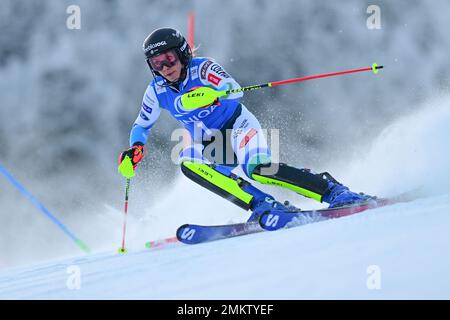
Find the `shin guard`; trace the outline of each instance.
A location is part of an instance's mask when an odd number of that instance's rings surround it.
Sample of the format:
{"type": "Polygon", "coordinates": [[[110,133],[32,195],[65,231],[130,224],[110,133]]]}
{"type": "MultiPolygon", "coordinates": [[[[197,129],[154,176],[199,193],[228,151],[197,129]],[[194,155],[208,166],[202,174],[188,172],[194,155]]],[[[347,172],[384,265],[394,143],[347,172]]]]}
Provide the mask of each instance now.
{"type": "Polygon", "coordinates": [[[257,166],[251,175],[253,179],[263,184],[274,185],[289,189],[306,197],[311,198],[322,203],[322,198],[327,192],[329,188],[329,181],[337,182],[332,176],[327,173],[313,174],[309,169],[299,169],[280,162],[278,171],[276,173],[264,174],[264,168],[270,166],[270,164],[262,165],[257,166]]]}
{"type": "Polygon", "coordinates": [[[234,174],[226,168],[218,165],[212,164],[199,163],[188,161],[183,161],[181,164],[181,169],[184,175],[200,185],[246,210],[252,209],[253,202],[258,201],[269,195],[266,194],[254,187],[247,181],[234,174]]]}

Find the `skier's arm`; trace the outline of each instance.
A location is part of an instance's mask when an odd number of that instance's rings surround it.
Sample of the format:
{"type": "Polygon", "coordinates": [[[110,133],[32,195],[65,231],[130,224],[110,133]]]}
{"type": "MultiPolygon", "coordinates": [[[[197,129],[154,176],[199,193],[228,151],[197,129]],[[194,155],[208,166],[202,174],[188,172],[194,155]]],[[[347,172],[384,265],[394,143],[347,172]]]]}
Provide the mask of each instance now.
{"type": "Polygon", "coordinates": [[[141,144],[145,145],[147,141],[149,136],[150,130],[160,115],[161,111],[156,95],[152,86],[150,85],[147,89],[144,96],[141,108],[139,115],[133,125],[130,135],[130,146],[133,146],[137,144],[141,144]]]}
{"type": "MultiPolygon", "coordinates": [[[[225,71],[223,67],[216,62],[212,60],[206,60],[199,66],[200,74],[200,79],[202,83],[206,86],[211,87],[219,91],[232,90],[241,88],[241,86],[225,71]]],[[[237,93],[233,93],[220,99],[238,99],[243,96],[243,92],[239,92],[237,93]]]]}

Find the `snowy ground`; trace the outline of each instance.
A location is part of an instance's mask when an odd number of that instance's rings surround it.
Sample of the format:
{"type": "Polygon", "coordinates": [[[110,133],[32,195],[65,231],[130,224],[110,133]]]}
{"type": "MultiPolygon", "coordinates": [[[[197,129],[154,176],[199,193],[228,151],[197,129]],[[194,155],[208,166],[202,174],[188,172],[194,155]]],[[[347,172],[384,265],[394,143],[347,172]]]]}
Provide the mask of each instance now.
{"type": "Polygon", "coordinates": [[[146,250],[134,251],[122,256],[111,252],[80,258],[62,260],[3,272],[0,276],[0,299],[121,299],[348,299],[450,299],[450,260],[448,247],[450,243],[450,194],[378,209],[358,215],[276,232],[269,232],[194,246],[181,245],[154,251],[146,250]],[[80,268],[80,289],[70,289],[70,269],[73,265],[80,268]]]}
{"type": "MultiPolygon", "coordinates": [[[[194,246],[179,245],[158,250],[142,249],[145,241],[173,235],[177,226],[184,223],[216,224],[244,220],[248,217],[226,201],[210,195],[207,199],[203,189],[182,179],[174,186],[173,193],[150,210],[144,219],[135,219],[130,215],[128,240],[131,250],[127,255],[118,255],[114,247],[88,256],[67,258],[15,268],[0,270],[0,299],[261,299],[450,299],[450,167],[450,153],[448,147],[450,112],[447,99],[427,106],[421,111],[397,122],[387,128],[369,150],[346,161],[347,167],[335,165],[329,172],[345,173],[345,182],[355,189],[382,196],[398,193],[420,186],[424,187],[428,195],[415,201],[372,210],[361,214],[275,232],[267,232],[194,246]],[[204,204],[201,211],[196,203],[197,196],[204,204]],[[78,270],[80,278],[75,277],[78,270]]],[[[119,212],[114,222],[116,230],[120,230],[121,216],[119,212]]],[[[119,238],[108,243],[120,244],[119,238]]],[[[300,203],[303,208],[311,202],[300,203]]]]}

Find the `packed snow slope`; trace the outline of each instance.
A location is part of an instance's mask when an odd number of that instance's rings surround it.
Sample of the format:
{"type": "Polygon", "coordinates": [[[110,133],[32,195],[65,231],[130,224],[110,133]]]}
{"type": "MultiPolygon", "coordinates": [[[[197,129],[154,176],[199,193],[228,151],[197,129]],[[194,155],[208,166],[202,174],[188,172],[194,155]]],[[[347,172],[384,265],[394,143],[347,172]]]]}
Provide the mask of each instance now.
{"type": "MultiPolygon", "coordinates": [[[[267,232],[193,246],[180,245],[154,250],[142,249],[145,241],[174,234],[177,225],[188,222],[216,224],[244,220],[248,217],[225,201],[216,197],[204,197],[204,191],[192,184],[186,189],[186,181],[181,177],[172,194],[150,209],[145,220],[130,219],[129,254],[117,255],[117,247],[86,256],[65,258],[48,262],[0,271],[0,298],[9,299],[235,299],[450,299],[450,258],[449,253],[450,229],[450,154],[447,141],[450,136],[448,98],[425,106],[423,110],[388,126],[373,145],[345,162],[328,168],[353,189],[384,196],[391,195],[422,186],[426,192],[422,197],[412,202],[394,205],[347,217],[274,232],[267,232]],[[73,266],[80,271],[79,290],[71,287],[73,266]],[[200,208],[196,199],[201,199],[204,205],[200,208]]],[[[312,206],[312,202],[297,202],[301,207],[312,206]]]]}
{"type": "Polygon", "coordinates": [[[450,196],[446,195],[378,209],[358,215],[276,232],[268,232],[193,246],[177,246],[154,251],[136,251],[123,255],[112,253],[97,254],[92,256],[51,262],[35,266],[21,268],[2,273],[0,277],[0,297],[8,299],[250,299],[407,299],[450,298],[450,260],[448,248],[450,241],[450,196]],[[80,268],[80,289],[72,290],[66,285],[70,280],[69,267],[74,265],[80,268]]]}

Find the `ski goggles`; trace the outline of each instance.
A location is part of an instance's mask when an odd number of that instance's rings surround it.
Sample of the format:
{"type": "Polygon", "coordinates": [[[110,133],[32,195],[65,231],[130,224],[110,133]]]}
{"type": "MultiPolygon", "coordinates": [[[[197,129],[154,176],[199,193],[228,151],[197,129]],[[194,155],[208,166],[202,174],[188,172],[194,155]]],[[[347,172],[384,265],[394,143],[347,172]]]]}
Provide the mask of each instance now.
{"type": "Polygon", "coordinates": [[[162,71],[165,65],[169,68],[174,66],[179,60],[177,53],[173,50],[169,50],[158,55],[147,59],[147,62],[152,69],[156,71],[162,71]]]}

